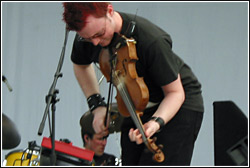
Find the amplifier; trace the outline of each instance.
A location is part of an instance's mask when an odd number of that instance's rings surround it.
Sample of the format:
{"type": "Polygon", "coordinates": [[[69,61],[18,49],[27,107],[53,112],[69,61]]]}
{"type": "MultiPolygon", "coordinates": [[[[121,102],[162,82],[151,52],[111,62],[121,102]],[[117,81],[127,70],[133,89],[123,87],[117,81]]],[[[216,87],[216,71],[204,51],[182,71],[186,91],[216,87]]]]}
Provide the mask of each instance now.
{"type": "MultiPolygon", "coordinates": [[[[80,166],[87,165],[92,165],[94,154],[94,152],[86,149],[73,146],[72,142],[67,143],[62,141],[59,141],[55,140],[55,145],[56,161],[56,165],[64,166],[69,165],[76,165],[80,166]]],[[[42,166],[46,166],[51,165],[51,147],[52,149],[51,139],[46,137],[44,137],[41,144],[41,148],[40,165],[42,166]]]]}

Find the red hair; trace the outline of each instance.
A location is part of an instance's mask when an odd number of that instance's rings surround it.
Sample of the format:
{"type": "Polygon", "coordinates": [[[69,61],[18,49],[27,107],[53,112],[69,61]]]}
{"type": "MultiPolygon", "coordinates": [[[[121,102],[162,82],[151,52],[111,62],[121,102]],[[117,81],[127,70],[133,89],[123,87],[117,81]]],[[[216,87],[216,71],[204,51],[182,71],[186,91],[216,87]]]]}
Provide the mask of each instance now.
{"type": "Polygon", "coordinates": [[[93,15],[98,18],[98,17],[102,17],[106,15],[107,11],[107,6],[112,3],[106,2],[64,2],[63,4],[64,10],[63,17],[63,21],[66,22],[67,26],[69,30],[78,31],[80,31],[85,25],[87,16],[92,15],[93,15]]]}

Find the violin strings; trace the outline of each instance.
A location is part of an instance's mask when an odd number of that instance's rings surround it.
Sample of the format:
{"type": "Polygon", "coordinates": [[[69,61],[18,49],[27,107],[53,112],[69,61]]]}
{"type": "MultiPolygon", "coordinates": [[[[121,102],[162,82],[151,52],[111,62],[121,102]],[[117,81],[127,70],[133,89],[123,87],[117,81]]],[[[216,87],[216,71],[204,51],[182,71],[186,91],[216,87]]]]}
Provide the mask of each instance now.
{"type": "MultiPolygon", "coordinates": [[[[124,103],[125,103],[132,118],[135,122],[136,126],[139,130],[142,135],[143,141],[146,143],[147,143],[147,138],[146,138],[143,127],[142,128],[142,123],[135,111],[135,107],[134,106],[131,102],[131,98],[130,98],[127,90],[125,84],[124,86],[124,82],[121,82],[120,78],[115,74],[113,75],[116,82],[115,82],[117,87],[120,92],[119,92],[122,96],[124,103]]],[[[149,144],[147,144],[145,144],[147,145],[149,144]]]]}

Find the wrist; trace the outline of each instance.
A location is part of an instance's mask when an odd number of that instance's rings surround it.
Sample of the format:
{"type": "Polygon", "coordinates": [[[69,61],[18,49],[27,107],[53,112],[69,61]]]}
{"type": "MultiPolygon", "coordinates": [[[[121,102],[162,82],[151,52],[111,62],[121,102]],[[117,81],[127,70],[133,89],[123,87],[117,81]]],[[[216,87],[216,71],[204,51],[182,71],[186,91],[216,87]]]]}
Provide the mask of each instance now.
{"type": "Polygon", "coordinates": [[[106,115],[106,107],[104,106],[99,106],[92,111],[90,112],[95,115],[96,113],[101,114],[103,112],[105,112],[106,115]]]}
{"type": "Polygon", "coordinates": [[[160,127],[159,130],[159,131],[163,129],[162,128],[166,125],[165,124],[164,120],[160,117],[153,116],[149,119],[152,120],[158,123],[160,127]]]}
{"type": "Polygon", "coordinates": [[[94,94],[88,97],[87,100],[90,111],[92,112],[97,108],[101,106],[107,106],[107,105],[104,100],[104,97],[100,96],[102,95],[98,93],[96,94],[94,94]]]}

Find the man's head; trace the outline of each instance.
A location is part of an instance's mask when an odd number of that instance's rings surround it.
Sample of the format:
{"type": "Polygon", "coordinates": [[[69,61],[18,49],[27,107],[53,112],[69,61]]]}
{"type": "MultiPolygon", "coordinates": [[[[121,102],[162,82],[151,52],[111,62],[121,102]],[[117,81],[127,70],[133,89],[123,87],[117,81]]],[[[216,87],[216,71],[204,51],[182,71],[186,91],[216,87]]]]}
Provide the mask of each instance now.
{"type": "Polygon", "coordinates": [[[63,19],[67,24],[69,29],[75,31],[80,31],[86,24],[86,19],[89,15],[93,15],[97,18],[103,17],[106,16],[107,10],[109,8],[107,8],[110,3],[106,2],[64,2],[63,5],[64,8],[63,19]]]}
{"type": "Polygon", "coordinates": [[[94,117],[92,113],[89,112],[91,111],[87,111],[87,112],[83,114],[80,120],[81,131],[81,135],[84,145],[85,148],[91,150],[95,152],[95,155],[99,156],[103,155],[107,142],[107,138],[108,136],[103,137],[103,135],[101,134],[96,134],[92,126],[93,117],[94,117]]]}
{"type": "Polygon", "coordinates": [[[79,36],[80,36],[86,41],[91,42],[95,45],[107,46],[111,41],[115,32],[117,27],[115,19],[113,18],[114,14],[114,12],[113,7],[111,3],[103,2],[94,2],[82,3],[66,2],[68,3],[63,3],[64,8],[63,19],[66,23],[68,27],[69,30],[72,30],[77,32],[79,36]]]}
{"type": "Polygon", "coordinates": [[[84,143],[84,147],[87,149],[94,151],[96,156],[102,156],[104,152],[107,142],[107,135],[106,137],[102,137],[104,136],[100,134],[93,134],[83,133],[82,131],[82,138],[84,143]]]}

